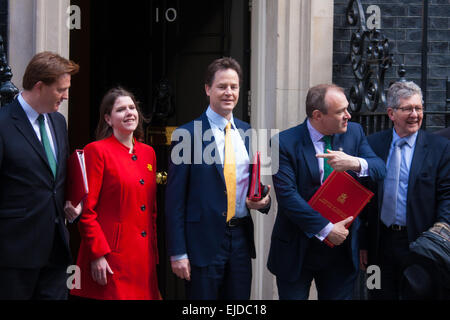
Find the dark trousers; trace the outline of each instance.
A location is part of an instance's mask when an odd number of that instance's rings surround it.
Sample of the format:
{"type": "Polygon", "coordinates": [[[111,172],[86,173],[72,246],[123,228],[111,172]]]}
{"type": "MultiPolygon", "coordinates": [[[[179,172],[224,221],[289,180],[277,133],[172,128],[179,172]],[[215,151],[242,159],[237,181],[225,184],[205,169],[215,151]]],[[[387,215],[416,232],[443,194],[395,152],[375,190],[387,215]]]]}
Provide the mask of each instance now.
{"type": "Polygon", "coordinates": [[[220,251],[214,259],[211,265],[204,267],[199,267],[191,265],[191,280],[186,282],[186,294],[188,299],[193,300],[246,300],[250,299],[252,272],[251,260],[249,246],[246,236],[244,226],[239,226],[235,227],[227,227],[220,251]]]}
{"type": "Polygon", "coordinates": [[[379,265],[381,273],[381,289],[377,289],[369,290],[369,295],[370,299],[379,300],[399,300],[400,286],[405,268],[412,264],[414,261],[414,257],[409,248],[408,234],[406,230],[396,231],[389,229],[381,222],[380,253],[380,258],[379,265]]]}
{"type": "Polygon", "coordinates": [[[66,282],[68,277],[67,270],[66,253],[60,236],[58,230],[55,230],[55,237],[53,247],[47,264],[41,268],[28,269],[6,268],[0,268],[0,300],[66,300],[68,297],[68,288],[66,282]]]}
{"type": "Polygon", "coordinates": [[[331,248],[314,238],[310,242],[311,244],[307,251],[299,279],[295,282],[291,282],[280,280],[277,276],[277,282],[279,297],[280,300],[308,300],[310,288],[313,278],[316,285],[319,300],[348,300],[352,299],[357,272],[353,266],[348,249],[345,244],[331,248]]]}

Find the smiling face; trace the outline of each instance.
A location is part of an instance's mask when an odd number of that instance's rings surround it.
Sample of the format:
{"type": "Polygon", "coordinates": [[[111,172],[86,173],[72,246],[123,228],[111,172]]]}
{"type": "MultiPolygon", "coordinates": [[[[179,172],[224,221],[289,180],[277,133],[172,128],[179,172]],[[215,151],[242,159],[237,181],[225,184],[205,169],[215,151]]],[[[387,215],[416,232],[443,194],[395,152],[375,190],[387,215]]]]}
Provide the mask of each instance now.
{"type": "Polygon", "coordinates": [[[71,83],[71,74],[62,74],[53,84],[47,85],[40,81],[36,85],[37,90],[38,88],[39,94],[39,101],[36,105],[36,108],[39,113],[50,113],[58,111],[61,104],[64,100],[68,99],[68,94],[71,83]]]}
{"type": "Polygon", "coordinates": [[[205,84],[205,90],[210,99],[210,105],[213,111],[230,120],[232,112],[234,108],[238,102],[239,96],[239,77],[236,71],[232,69],[223,69],[216,72],[211,86],[205,84]]]}
{"type": "Polygon", "coordinates": [[[132,134],[136,129],[138,125],[139,121],[139,117],[137,109],[131,97],[127,96],[119,96],[115,101],[110,114],[105,114],[105,120],[108,124],[113,130],[115,136],[121,135],[120,136],[132,134]]]}
{"type": "Polygon", "coordinates": [[[313,111],[317,114],[321,130],[319,130],[322,134],[329,135],[343,133],[345,133],[347,130],[348,121],[351,119],[351,115],[347,111],[349,103],[344,93],[338,90],[332,88],[327,90],[325,97],[325,103],[327,107],[327,113],[325,114],[318,110],[313,111]]]}
{"type": "Polygon", "coordinates": [[[421,126],[423,118],[423,112],[416,112],[415,107],[422,108],[422,99],[420,95],[415,94],[410,97],[403,99],[399,99],[399,104],[397,108],[388,108],[387,111],[389,118],[393,121],[395,130],[400,137],[404,137],[409,136],[413,134],[419,130],[421,126]],[[410,108],[414,108],[412,112],[407,111],[401,109],[410,108]]]}

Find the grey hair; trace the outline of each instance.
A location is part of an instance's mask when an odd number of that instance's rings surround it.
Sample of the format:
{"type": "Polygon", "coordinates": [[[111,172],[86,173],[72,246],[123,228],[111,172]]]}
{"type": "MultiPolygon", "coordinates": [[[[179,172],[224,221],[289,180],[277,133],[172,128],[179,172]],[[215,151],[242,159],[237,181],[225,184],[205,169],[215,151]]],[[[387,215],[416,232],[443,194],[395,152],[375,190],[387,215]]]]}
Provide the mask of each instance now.
{"type": "Polygon", "coordinates": [[[387,94],[387,108],[398,108],[400,104],[400,99],[407,99],[417,94],[419,95],[423,104],[423,96],[421,88],[418,85],[411,81],[400,81],[392,84],[389,88],[387,94]]]}

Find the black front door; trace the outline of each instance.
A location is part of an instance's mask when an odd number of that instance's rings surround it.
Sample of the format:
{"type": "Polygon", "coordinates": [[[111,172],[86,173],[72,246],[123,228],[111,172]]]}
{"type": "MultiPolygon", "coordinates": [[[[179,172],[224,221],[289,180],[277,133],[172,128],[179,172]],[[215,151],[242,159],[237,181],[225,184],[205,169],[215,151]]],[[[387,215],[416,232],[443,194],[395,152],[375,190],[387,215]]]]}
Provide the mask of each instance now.
{"type": "MultiPolygon", "coordinates": [[[[82,17],[81,29],[71,31],[71,58],[80,63],[82,72],[73,78],[69,116],[70,138],[73,148],[80,147],[93,140],[98,117],[98,108],[103,94],[112,86],[121,85],[133,92],[141,104],[144,114],[148,119],[146,140],[156,151],[159,171],[163,177],[168,165],[170,133],[176,127],[196,118],[205,111],[208,104],[204,90],[204,73],[207,66],[212,60],[224,56],[232,56],[242,65],[244,78],[241,87],[239,103],[234,112],[235,117],[248,121],[247,105],[249,85],[249,75],[250,43],[249,34],[250,14],[247,1],[237,0],[164,0],[142,1],[134,0],[115,2],[107,0],[72,0],[72,4],[80,6],[82,17]],[[89,54],[81,48],[87,48],[89,54]]],[[[165,244],[164,201],[165,195],[164,178],[158,186],[158,240],[160,260],[158,271],[160,290],[164,299],[184,299],[184,284],[172,274],[165,244]]]]}

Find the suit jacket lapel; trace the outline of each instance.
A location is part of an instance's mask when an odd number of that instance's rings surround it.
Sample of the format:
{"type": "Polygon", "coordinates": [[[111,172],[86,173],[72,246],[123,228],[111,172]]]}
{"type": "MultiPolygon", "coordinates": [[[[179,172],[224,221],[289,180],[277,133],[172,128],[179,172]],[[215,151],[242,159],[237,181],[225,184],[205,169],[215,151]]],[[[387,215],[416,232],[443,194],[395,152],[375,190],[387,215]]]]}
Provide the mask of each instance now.
{"type": "Polygon", "coordinates": [[[419,130],[416,142],[414,152],[410,169],[409,174],[408,184],[407,199],[410,199],[411,193],[416,180],[419,174],[421,167],[424,162],[428,152],[428,145],[426,137],[421,130],[420,132],[419,130]]]}
{"type": "Polygon", "coordinates": [[[51,173],[51,170],[44,148],[42,144],[39,140],[28,118],[17,100],[15,100],[15,106],[11,112],[11,116],[14,122],[14,124],[18,130],[24,137],[29,143],[32,147],[45,163],[47,167],[51,173]]]}
{"type": "Polygon", "coordinates": [[[305,121],[300,127],[300,137],[302,137],[301,146],[301,150],[298,150],[299,153],[302,154],[308,167],[312,177],[312,180],[320,183],[320,172],[318,163],[318,159],[316,157],[316,152],[312,141],[305,121]]]}
{"type": "MultiPolygon", "coordinates": [[[[392,143],[393,135],[393,129],[385,130],[385,134],[382,135],[380,140],[378,141],[380,149],[379,153],[374,149],[374,151],[378,154],[379,154],[380,158],[384,161],[385,165],[387,165],[387,161],[391,144],[392,143]]],[[[384,192],[384,180],[379,182],[378,183],[378,207],[381,209],[377,211],[380,216],[382,204],[384,192]]]]}
{"type": "Polygon", "coordinates": [[[393,137],[393,129],[389,129],[386,133],[384,137],[383,136],[383,141],[380,141],[381,145],[382,143],[381,153],[380,155],[382,160],[387,164],[387,160],[388,158],[389,152],[393,137]],[[388,141],[388,143],[384,142],[387,141],[388,141]]]}
{"type": "MultiPolygon", "coordinates": [[[[220,159],[218,152],[218,149],[215,140],[214,135],[211,131],[211,141],[206,141],[203,137],[205,136],[205,132],[212,129],[211,128],[209,121],[207,117],[206,112],[204,112],[201,117],[202,125],[202,137],[199,137],[202,141],[203,146],[202,151],[202,157],[204,157],[203,152],[207,146],[215,151],[214,158],[220,159]]],[[[225,180],[223,171],[223,167],[220,161],[214,161],[217,170],[224,184],[225,184],[225,180]]]]}

